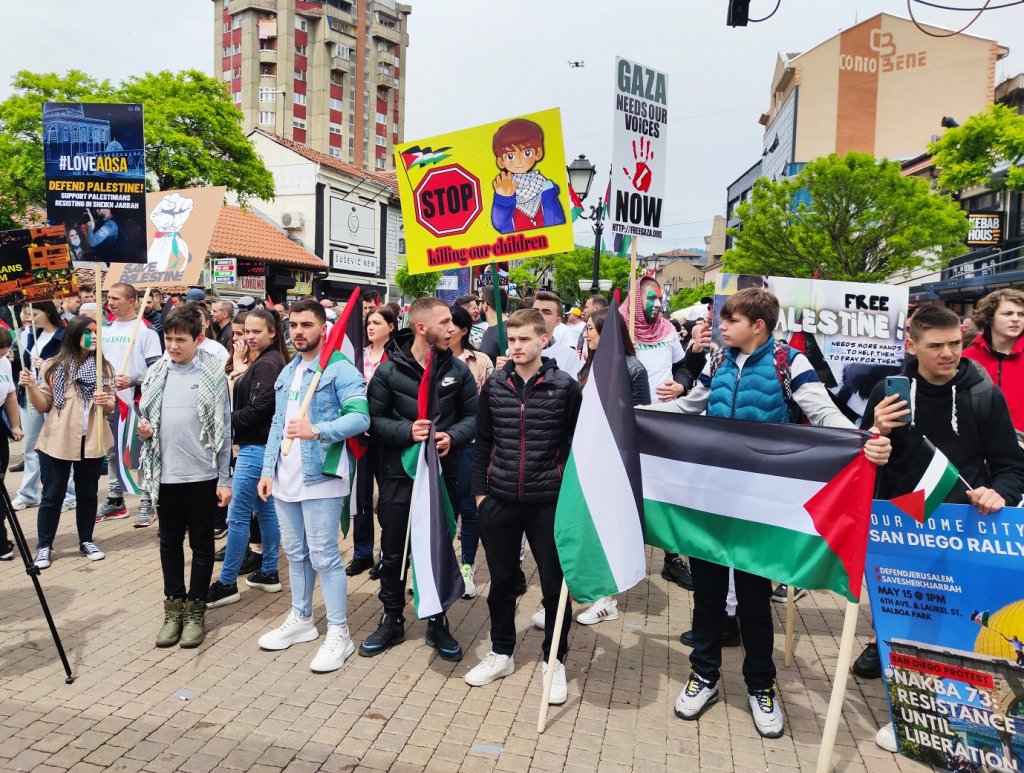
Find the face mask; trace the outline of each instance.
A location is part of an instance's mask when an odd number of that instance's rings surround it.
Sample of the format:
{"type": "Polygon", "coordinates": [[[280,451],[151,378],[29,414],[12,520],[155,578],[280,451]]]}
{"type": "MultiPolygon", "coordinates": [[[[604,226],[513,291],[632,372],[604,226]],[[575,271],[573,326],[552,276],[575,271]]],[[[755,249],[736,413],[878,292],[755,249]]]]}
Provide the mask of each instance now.
{"type": "Polygon", "coordinates": [[[79,237],[75,236],[69,238],[69,242],[71,246],[77,247],[81,245],[81,241],[79,237]]]}

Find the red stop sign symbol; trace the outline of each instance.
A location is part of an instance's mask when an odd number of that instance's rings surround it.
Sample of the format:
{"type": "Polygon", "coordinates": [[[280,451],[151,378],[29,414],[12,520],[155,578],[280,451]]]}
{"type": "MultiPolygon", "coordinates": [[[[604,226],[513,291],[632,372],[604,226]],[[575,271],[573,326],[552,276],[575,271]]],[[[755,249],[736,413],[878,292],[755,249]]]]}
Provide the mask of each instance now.
{"type": "Polygon", "coordinates": [[[436,236],[449,236],[465,233],[482,211],[482,199],[479,180],[457,164],[431,169],[414,189],[414,196],[416,220],[422,226],[436,236]]]}

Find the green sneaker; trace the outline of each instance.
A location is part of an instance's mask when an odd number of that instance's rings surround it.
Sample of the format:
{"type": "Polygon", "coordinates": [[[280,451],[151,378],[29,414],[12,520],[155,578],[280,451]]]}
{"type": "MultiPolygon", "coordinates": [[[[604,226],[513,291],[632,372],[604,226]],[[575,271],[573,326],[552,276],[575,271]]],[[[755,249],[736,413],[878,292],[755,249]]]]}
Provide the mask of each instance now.
{"type": "Polygon", "coordinates": [[[157,636],[156,647],[169,647],[177,644],[181,637],[183,624],[183,600],[168,598],[164,600],[165,616],[165,621],[157,636]]]}
{"type": "Polygon", "coordinates": [[[206,600],[194,600],[192,601],[185,601],[183,611],[183,625],[179,644],[183,648],[194,648],[201,645],[205,637],[205,629],[204,624],[205,620],[206,600]]]}

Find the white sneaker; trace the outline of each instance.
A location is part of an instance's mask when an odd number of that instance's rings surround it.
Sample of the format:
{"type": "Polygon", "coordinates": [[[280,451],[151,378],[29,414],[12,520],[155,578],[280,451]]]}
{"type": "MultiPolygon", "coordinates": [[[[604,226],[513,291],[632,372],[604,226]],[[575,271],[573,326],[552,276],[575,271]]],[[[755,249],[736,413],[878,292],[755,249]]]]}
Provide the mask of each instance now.
{"type": "Polygon", "coordinates": [[[67,512],[76,509],[77,505],[77,500],[73,499],[63,501],[61,508],[61,512],[67,512]]]}
{"type": "Polygon", "coordinates": [[[677,717],[687,720],[696,720],[711,706],[719,699],[719,692],[715,684],[710,683],[701,677],[695,672],[691,671],[689,678],[684,688],[677,697],[674,707],[674,712],[677,717]]]}
{"type": "Polygon", "coordinates": [[[899,752],[899,749],[895,734],[894,725],[890,722],[879,729],[875,737],[875,742],[878,747],[888,752],[895,754],[899,752]]]}
{"type": "Polygon", "coordinates": [[[13,510],[18,511],[24,510],[31,507],[38,507],[39,502],[33,503],[28,502],[20,496],[16,496],[12,501],[12,506],[13,510]]]}
{"type": "Polygon", "coordinates": [[[586,625],[593,625],[600,622],[614,620],[619,617],[617,609],[617,601],[609,596],[598,600],[587,609],[579,613],[577,617],[577,622],[586,625]]]}
{"type": "Polygon", "coordinates": [[[44,569],[50,567],[51,563],[51,547],[40,547],[37,552],[34,562],[35,566],[40,569],[44,569]]]}
{"type": "Polygon", "coordinates": [[[354,654],[355,647],[350,637],[347,626],[328,625],[326,637],[310,665],[310,670],[319,673],[324,673],[339,670],[347,658],[354,654]]]}
{"type": "MultiPolygon", "coordinates": [[[[565,703],[567,699],[567,690],[565,670],[562,661],[556,661],[552,682],[548,700],[549,705],[560,705],[565,703]]],[[[547,663],[543,662],[542,675],[546,675],[547,669],[547,663]]]]}
{"type": "Polygon", "coordinates": [[[260,637],[258,641],[258,646],[267,650],[281,650],[286,649],[294,644],[313,641],[318,638],[319,633],[311,618],[303,621],[292,609],[282,625],[260,637]]]}
{"type": "Polygon", "coordinates": [[[542,608],[532,615],[531,620],[534,627],[541,630],[545,630],[546,613],[544,608],[542,608]]]}
{"type": "Polygon", "coordinates": [[[105,559],[105,554],[92,542],[82,542],[80,545],[80,551],[89,561],[97,561],[105,559]]]}
{"type": "Polygon", "coordinates": [[[502,655],[491,651],[480,663],[465,675],[465,681],[472,686],[484,686],[498,679],[513,674],[514,670],[514,664],[513,657],[509,655],[502,655]]]}
{"type": "Polygon", "coordinates": [[[461,571],[465,586],[465,590],[462,596],[463,599],[474,599],[477,594],[476,588],[473,576],[473,566],[469,564],[462,564],[461,571]]]}
{"type": "Polygon", "coordinates": [[[769,688],[748,694],[748,704],[752,713],[755,727],[760,735],[767,738],[777,738],[782,736],[784,727],[783,717],[780,704],[773,688],[769,688]]]}

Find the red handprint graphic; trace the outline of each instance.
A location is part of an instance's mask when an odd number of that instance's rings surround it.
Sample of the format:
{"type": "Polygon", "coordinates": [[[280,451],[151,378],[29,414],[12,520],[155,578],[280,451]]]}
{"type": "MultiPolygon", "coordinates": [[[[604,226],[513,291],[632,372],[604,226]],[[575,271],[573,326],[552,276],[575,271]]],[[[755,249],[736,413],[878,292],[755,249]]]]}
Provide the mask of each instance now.
{"type": "Polygon", "coordinates": [[[650,189],[652,174],[647,162],[654,158],[654,152],[650,140],[645,141],[641,136],[638,150],[637,142],[633,141],[632,145],[633,157],[636,162],[635,171],[631,174],[627,167],[623,167],[623,171],[630,179],[632,184],[637,191],[646,192],[650,189]]]}

